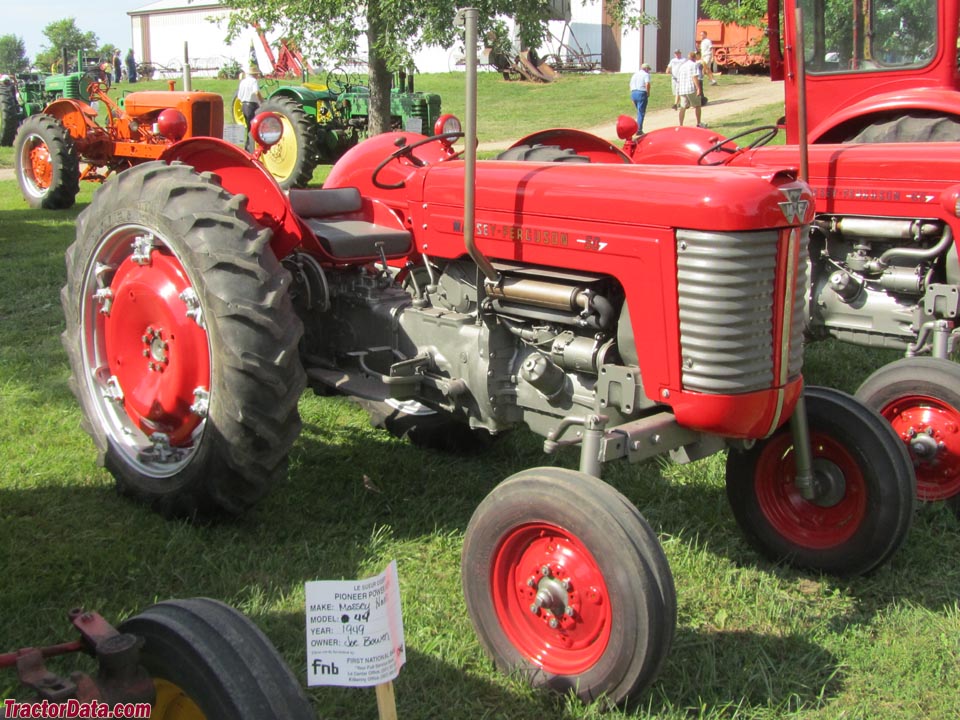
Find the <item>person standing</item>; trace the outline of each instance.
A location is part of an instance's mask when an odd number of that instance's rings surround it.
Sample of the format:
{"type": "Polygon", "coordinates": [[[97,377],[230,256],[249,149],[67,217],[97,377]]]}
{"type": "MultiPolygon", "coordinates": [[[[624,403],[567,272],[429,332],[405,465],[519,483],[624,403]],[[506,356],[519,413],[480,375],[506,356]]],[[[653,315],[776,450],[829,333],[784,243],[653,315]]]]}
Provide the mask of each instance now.
{"type": "Polygon", "coordinates": [[[648,63],[642,63],[640,69],[632,75],[630,82],[630,89],[631,99],[637,110],[637,122],[638,126],[637,137],[643,136],[643,124],[649,97],[651,83],[650,72],[651,68],[648,63]]]}
{"type": "Polygon", "coordinates": [[[680,98],[679,109],[679,125],[683,127],[686,110],[692,107],[695,111],[697,127],[704,127],[701,123],[701,108],[700,99],[701,87],[698,75],[698,65],[695,52],[691,52],[688,57],[679,68],[677,72],[677,90],[680,98]]]}
{"type": "Polygon", "coordinates": [[[136,63],[132,49],[131,47],[125,57],[125,66],[127,73],[128,81],[131,83],[137,83],[137,78],[136,63]]]}
{"type": "Polygon", "coordinates": [[[700,48],[701,60],[703,64],[704,70],[709,78],[711,85],[717,85],[713,72],[712,66],[713,62],[713,51],[712,42],[708,36],[706,31],[701,31],[700,48]]]}
{"type": "Polygon", "coordinates": [[[115,49],[112,60],[114,79],[114,83],[117,84],[121,83],[122,69],[121,53],[119,49],[115,49]]]}
{"type": "Polygon", "coordinates": [[[238,87],[237,97],[241,105],[241,110],[245,120],[246,130],[244,145],[245,150],[250,151],[250,127],[260,105],[263,101],[259,85],[260,72],[257,68],[251,67],[246,75],[242,77],[238,87]]]}
{"type": "Polygon", "coordinates": [[[675,49],[674,56],[670,61],[667,68],[667,73],[671,75],[671,83],[674,99],[673,109],[678,110],[680,99],[677,89],[677,75],[680,67],[685,62],[681,49],[675,49]]]}

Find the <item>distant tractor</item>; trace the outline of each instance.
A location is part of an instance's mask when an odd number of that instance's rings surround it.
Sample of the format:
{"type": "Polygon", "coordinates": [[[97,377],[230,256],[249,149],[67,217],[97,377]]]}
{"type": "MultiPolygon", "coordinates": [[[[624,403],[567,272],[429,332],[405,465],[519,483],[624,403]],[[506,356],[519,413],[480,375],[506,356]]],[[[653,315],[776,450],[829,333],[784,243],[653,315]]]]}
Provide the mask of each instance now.
{"type": "MultiPolygon", "coordinates": [[[[260,109],[277,113],[283,118],[284,132],[281,141],[262,157],[265,166],[284,189],[306,187],[318,163],[335,161],[367,135],[369,122],[369,88],[351,84],[346,73],[334,71],[327,75],[326,84],[306,83],[298,85],[281,85],[271,92],[260,109]]],[[[401,82],[391,92],[391,129],[429,133],[441,114],[441,99],[438,94],[414,92],[412,76],[401,77],[401,82]]],[[[243,125],[243,117],[235,98],[233,110],[234,120],[243,125]]]]}
{"type": "Polygon", "coordinates": [[[46,105],[62,98],[76,99],[89,102],[86,90],[91,82],[102,82],[109,86],[109,75],[99,68],[98,59],[85,56],[82,51],[77,55],[76,64],[65,74],[51,74],[33,71],[18,74],[0,81],[0,146],[12,146],[17,130],[25,118],[41,113],[46,105]]]}
{"type": "Polygon", "coordinates": [[[101,182],[109,175],[143,161],[159,159],[165,150],[176,141],[200,135],[223,137],[223,103],[219,94],[198,92],[149,91],[127,94],[122,108],[108,96],[106,85],[93,81],[86,89],[89,98],[107,105],[106,126],[98,123],[98,111],[82,100],[62,98],[46,106],[41,113],[27,118],[20,127],[14,142],[14,162],[21,191],[28,204],[33,208],[61,209],[71,207],[79,190],[79,180],[101,182]]]}

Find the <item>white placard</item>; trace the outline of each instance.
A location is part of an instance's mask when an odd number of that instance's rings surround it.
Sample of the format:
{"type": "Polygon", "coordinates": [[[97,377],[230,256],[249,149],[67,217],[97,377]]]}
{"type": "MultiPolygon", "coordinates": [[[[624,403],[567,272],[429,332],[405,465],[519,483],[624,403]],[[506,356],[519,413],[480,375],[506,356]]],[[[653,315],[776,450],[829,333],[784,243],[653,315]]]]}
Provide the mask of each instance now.
{"type": "Polygon", "coordinates": [[[306,617],[307,679],[309,686],[329,685],[359,687],[374,686],[394,680],[405,661],[404,637],[396,560],[392,561],[382,574],[362,580],[330,581],[314,581],[305,583],[306,617]]]}

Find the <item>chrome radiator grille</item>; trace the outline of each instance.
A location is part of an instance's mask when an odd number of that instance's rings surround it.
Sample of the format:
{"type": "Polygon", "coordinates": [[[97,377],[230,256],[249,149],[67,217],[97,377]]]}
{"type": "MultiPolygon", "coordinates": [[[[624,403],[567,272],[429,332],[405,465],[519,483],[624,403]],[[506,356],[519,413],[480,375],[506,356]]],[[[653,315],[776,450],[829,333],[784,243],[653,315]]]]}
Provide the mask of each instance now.
{"type": "MultiPolygon", "coordinates": [[[[778,246],[778,231],[735,234],[714,233],[680,230],[677,234],[677,255],[682,381],[684,389],[701,392],[731,394],[769,388],[784,381],[774,379],[774,316],[785,300],[774,296],[778,246]]],[[[794,235],[802,243],[795,296],[789,300],[789,308],[782,308],[790,322],[787,378],[795,377],[801,370],[803,313],[807,279],[806,240],[801,232],[794,235]]],[[[777,355],[782,351],[777,339],[777,355]]]]}

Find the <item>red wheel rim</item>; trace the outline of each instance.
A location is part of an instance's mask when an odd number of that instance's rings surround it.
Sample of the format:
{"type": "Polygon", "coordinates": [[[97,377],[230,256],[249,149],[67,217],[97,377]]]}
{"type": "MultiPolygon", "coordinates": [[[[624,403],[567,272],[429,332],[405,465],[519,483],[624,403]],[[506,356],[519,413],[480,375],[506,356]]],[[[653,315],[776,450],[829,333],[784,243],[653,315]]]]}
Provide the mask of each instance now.
{"type": "Polygon", "coordinates": [[[828,468],[843,481],[842,498],[828,505],[804,499],[795,485],[796,470],[792,436],[788,433],[782,433],[771,440],[763,450],[757,464],[755,479],[755,489],[759,508],[778,534],[794,545],[815,550],[831,548],[848,541],[861,526],[867,512],[867,492],[865,480],[857,462],[843,445],[820,432],[811,432],[811,442],[816,476],[818,468],[828,468]]]}
{"type": "Polygon", "coordinates": [[[32,181],[39,190],[45,190],[51,186],[52,181],[53,169],[50,154],[47,146],[43,141],[38,141],[36,145],[29,150],[29,165],[32,181]]]}
{"type": "Polygon", "coordinates": [[[171,446],[183,446],[191,443],[191,435],[203,418],[194,409],[197,388],[208,390],[211,384],[207,333],[190,317],[182,294],[191,287],[180,263],[168,253],[153,251],[148,264],[139,264],[128,257],[119,266],[111,282],[113,302],[110,314],[102,316],[106,358],[110,371],[124,390],[124,409],[132,421],[148,436],[158,432],[167,435],[171,446]]]}
{"type": "Polygon", "coordinates": [[[914,462],[917,478],[917,498],[924,501],[936,501],[948,499],[960,493],[960,411],[947,403],[929,396],[912,395],[900,398],[883,408],[881,413],[890,423],[906,445],[914,462]]]}
{"type": "Polygon", "coordinates": [[[580,674],[593,667],[606,650],[611,635],[612,611],[609,593],[601,569],[592,555],[577,537],[563,529],[547,523],[531,523],[514,528],[503,540],[495,553],[491,576],[495,611],[501,627],[514,647],[530,662],[553,674],[564,675],[580,674]],[[551,598],[545,605],[534,609],[538,596],[551,598]]]}

